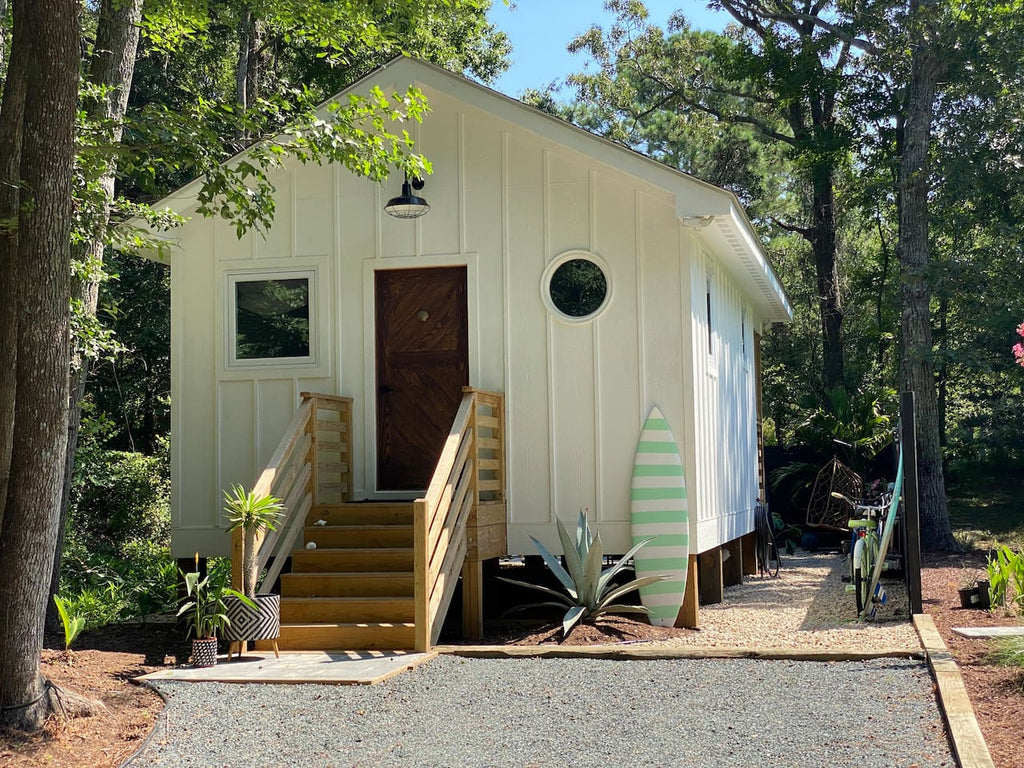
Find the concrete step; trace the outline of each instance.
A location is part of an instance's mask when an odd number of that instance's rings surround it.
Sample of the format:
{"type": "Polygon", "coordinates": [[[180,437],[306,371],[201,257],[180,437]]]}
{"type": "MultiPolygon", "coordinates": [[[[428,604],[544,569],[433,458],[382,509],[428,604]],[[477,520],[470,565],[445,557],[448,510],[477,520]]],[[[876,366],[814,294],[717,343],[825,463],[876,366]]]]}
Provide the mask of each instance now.
{"type": "MultiPolygon", "coordinates": [[[[330,623],[287,624],[282,623],[278,646],[282,650],[409,650],[415,647],[415,628],[413,623],[330,623]]],[[[267,641],[260,641],[256,643],[257,649],[268,650],[273,646],[267,641]]]]}
{"type": "Polygon", "coordinates": [[[416,619],[413,597],[389,597],[285,597],[281,599],[280,613],[282,623],[301,624],[326,623],[330,624],[385,623],[401,623],[412,622],[416,619]]]}
{"type": "Polygon", "coordinates": [[[414,588],[412,571],[399,572],[299,573],[281,574],[281,597],[360,597],[381,596],[412,597],[414,588]]]}

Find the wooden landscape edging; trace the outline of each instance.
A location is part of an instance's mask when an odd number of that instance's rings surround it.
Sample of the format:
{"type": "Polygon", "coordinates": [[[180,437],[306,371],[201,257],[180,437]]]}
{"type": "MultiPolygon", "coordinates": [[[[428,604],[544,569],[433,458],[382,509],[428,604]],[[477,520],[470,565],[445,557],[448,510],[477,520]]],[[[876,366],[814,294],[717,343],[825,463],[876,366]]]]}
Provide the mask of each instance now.
{"type": "Polygon", "coordinates": [[[960,671],[942,639],[931,616],[927,614],[914,614],[913,622],[925,649],[929,665],[938,688],[939,700],[946,721],[951,743],[960,768],[996,768],[977,720],[960,671]]]}
{"type": "Polygon", "coordinates": [[[448,645],[434,647],[438,653],[472,658],[582,658],[628,660],[719,659],[733,659],[742,658],[764,660],[818,661],[858,661],[881,658],[907,658],[924,659],[924,654],[920,651],[903,649],[886,649],[866,651],[821,651],[801,649],[758,649],[747,647],[680,647],[676,648],[608,645],[598,646],[549,646],[483,645],[448,645]]]}

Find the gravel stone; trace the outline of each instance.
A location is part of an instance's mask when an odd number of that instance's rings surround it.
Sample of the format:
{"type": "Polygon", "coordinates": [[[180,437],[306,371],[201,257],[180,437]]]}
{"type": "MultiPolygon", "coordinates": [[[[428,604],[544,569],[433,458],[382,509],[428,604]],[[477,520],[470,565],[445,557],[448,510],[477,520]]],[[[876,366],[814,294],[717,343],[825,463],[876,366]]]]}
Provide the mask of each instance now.
{"type": "Polygon", "coordinates": [[[892,650],[921,651],[920,641],[910,621],[906,588],[901,579],[883,579],[882,583],[888,595],[887,603],[879,608],[876,619],[857,623],[855,596],[847,592],[842,578],[849,568],[846,558],[838,555],[810,554],[799,550],[795,555],[783,555],[779,577],[745,576],[743,584],[727,587],[723,603],[700,606],[700,631],[657,642],[658,646],[751,647],[761,650],[785,649],[826,650],[840,652],[892,650]]]}
{"type": "Polygon", "coordinates": [[[954,766],[926,666],[916,661],[823,662],[740,660],[615,661],[588,659],[476,659],[442,656],[376,686],[275,685],[161,682],[155,685],[169,699],[164,721],[130,765],[178,768],[225,766],[481,767],[684,766],[876,768],[954,766]]]}

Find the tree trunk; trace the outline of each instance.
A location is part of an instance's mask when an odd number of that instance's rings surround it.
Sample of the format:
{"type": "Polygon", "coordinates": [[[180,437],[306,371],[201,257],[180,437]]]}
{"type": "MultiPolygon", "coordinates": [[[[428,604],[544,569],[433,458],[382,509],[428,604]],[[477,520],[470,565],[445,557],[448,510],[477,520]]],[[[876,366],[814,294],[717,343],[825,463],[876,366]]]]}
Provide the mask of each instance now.
{"type": "Polygon", "coordinates": [[[836,238],[833,173],[829,170],[817,170],[813,185],[813,221],[811,229],[811,244],[815,262],[820,316],[823,345],[823,385],[826,393],[845,386],[844,351],[842,341],[842,324],[843,318],[839,274],[836,253],[836,238]]]}
{"type": "Polygon", "coordinates": [[[73,0],[22,0],[16,3],[12,46],[27,34],[26,92],[33,96],[25,101],[20,170],[23,203],[18,216],[18,319],[16,381],[17,410],[15,414],[9,488],[0,539],[0,616],[0,725],[33,731],[41,727],[50,709],[49,687],[40,672],[44,614],[56,538],[67,435],[69,332],[71,203],[79,65],[79,4],[73,0]]]}
{"type": "Polygon", "coordinates": [[[928,279],[929,254],[928,231],[928,153],[935,95],[942,68],[941,57],[925,33],[917,3],[912,0],[910,20],[913,52],[907,98],[900,169],[900,240],[898,248],[902,277],[902,318],[901,377],[904,389],[915,393],[917,415],[918,465],[922,547],[927,550],[950,550],[956,548],[949,521],[939,437],[939,419],[934,368],[930,309],[931,291],[928,279]]]}
{"type": "MultiPolygon", "coordinates": [[[[123,132],[122,123],[126,111],[137,51],[143,0],[101,0],[93,53],[86,78],[90,83],[105,88],[103,97],[84,103],[88,118],[93,121],[109,121],[112,125],[109,138],[114,146],[120,142],[123,132]]],[[[59,628],[59,617],[51,597],[58,592],[66,522],[81,415],[81,404],[89,371],[89,359],[77,354],[70,375],[70,396],[67,429],[68,433],[61,510],[50,589],[51,599],[47,601],[47,626],[52,629],[59,628]]],[[[97,312],[100,283],[98,272],[101,268],[111,207],[114,195],[116,161],[112,155],[99,182],[104,197],[100,210],[96,212],[90,239],[74,256],[95,265],[89,272],[96,276],[78,281],[77,292],[84,313],[93,318],[97,312]]]]}
{"type": "MultiPolygon", "coordinates": [[[[17,256],[18,240],[16,227],[0,228],[0,530],[2,530],[10,469],[16,399],[18,272],[17,256]]],[[[15,221],[18,215],[21,150],[26,92],[26,72],[27,42],[20,38],[17,45],[12,47],[0,110],[0,221],[15,221]]]]}

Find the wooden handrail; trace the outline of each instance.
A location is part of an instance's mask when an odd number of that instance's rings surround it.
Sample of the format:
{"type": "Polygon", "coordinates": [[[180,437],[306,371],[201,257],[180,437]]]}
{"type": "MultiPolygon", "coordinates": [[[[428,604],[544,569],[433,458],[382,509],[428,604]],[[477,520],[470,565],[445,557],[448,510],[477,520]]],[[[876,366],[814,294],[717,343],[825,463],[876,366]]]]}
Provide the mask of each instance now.
{"type": "Polygon", "coordinates": [[[414,567],[415,635],[416,651],[427,651],[436,643],[467,552],[467,521],[481,500],[481,488],[485,487],[484,495],[493,498],[504,499],[504,400],[502,394],[465,388],[463,397],[424,497],[414,501],[414,567]]]}
{"type": "MultiPolygon", "coordinates": [[[[256,538],[258,572],[268,569],[260,584],[269,588],[275,583],[289,554],[306,523],[306,518],[314,504],[336,500],[348,500],[351,494],[351,477],[352,398],[303,392],[300,405],[287,427],[281,441],[253,486],[254,493],[274,496],[283,500],[285,511],[275,530],[256,538]],[[325,438],[328,433],[337,438],[325,438]]],[[[232,531],[232,587],[241,589],[241,566],[244,554],[242,531],[232,531]]]]}

